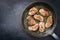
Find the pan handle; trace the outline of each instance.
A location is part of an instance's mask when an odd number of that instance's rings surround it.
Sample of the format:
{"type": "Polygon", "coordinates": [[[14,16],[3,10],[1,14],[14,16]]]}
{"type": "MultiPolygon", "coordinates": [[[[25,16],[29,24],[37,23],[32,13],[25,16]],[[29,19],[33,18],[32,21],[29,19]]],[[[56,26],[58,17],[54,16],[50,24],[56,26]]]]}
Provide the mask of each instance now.
{"type": "Polygon", "coordinates": [[[60,39],[54,32],[52,35],[56,40],[60,40],[60,39]]]}

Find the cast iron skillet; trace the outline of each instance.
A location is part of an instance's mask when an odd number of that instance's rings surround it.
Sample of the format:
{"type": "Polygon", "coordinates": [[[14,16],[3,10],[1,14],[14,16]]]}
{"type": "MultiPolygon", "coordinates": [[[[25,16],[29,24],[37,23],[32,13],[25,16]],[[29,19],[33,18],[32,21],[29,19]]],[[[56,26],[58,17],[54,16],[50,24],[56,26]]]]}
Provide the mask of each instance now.
{"type": "Polygon", "coordinates": [[[57,22],[57,16],[54,10],[51,6],[46,3],[42,2],[35,2],[31,3],[31,4],[27,6],[22,15],[22,23],[24,31],[31,36],[39,38],[44,37],[50,35],[52,35],[56,40],[60,40],[58,36],[54,33],[54,30],[56,26],[57,22]],[[33,7],[37,7],[39,9],[41,7],[47,8],[50,12],[51,10],[53,21],[53,26],[52,24],[51,28],[47,29],[45,32],[41,33],[37,32],[37,33],[29,31],[27,28],[28,26],[26,20],[26,18],[28,14],[30,8],[32,8],[33,7]]]}

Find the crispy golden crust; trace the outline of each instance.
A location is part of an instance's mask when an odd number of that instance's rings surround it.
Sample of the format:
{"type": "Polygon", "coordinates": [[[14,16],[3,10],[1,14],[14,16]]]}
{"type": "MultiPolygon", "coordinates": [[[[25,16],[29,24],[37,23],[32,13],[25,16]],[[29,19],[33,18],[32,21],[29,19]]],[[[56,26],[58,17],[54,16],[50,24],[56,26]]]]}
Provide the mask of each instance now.
{"type": "Polygon", "coordinates": [[[40,32],[44,32],[45,28],[45,23],[43,22],[39,22],[39,30],[40,32]]]}
{"type": "Polygon", "coordinates": [[[32,31],[36,31],[38,28],[38,24],[33,25],[35,26],[30,26],[29,25],[28,30],[32,31]]]}
{"type": "Polygon", "coordinates": [[[34,17],[36,20],[43,21],[44,20],[43,16],[35,14],[34,17]]]}
{"type": "Polygon", "coordinates": [[[36,22],[31,16],[28,16],[27,19],[29,25],[33,25],[37,23],[36,22]]]}
{"type": "Polygon", "coordinates": [[[31,15],[37,14],[35,13],[38,11],[37,8],[34,7],[30,9],[28,14],[31,15]]]}
{"type": "Polygon", "coordinates": [[[45,25],[46,28],[52,27],[51,26],[53,22],[52,21],[52,16],[49,16],[47,19],[47,21],[45,25]]]}
{"type": "Polygon", "coordinates": [[[45,10],[45,9],[41,9],[38,11],[42,14],[41,15],[45,16],[49,16],[48,11],[45,10]]]}

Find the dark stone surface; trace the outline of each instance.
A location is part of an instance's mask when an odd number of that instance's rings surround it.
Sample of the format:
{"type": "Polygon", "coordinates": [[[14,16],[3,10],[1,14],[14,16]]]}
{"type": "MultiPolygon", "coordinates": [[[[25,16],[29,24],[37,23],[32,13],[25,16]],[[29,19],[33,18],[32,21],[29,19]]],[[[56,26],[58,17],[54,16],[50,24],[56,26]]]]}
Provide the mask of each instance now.
{"type": "Polygon", "coordinates": [[[56,12],[58,20],[57,23],[57,25],[54,32],[60,37],[60,0],[0,0],[0,40],[55,40],[53,37],[49,36],[42,38],[37,39],[39,38],[35,38],[31,37],[24,32],[23,31],[22,25],[21,22],[21,17],[23,12],[27,5],[29,5],[31,2],[38,1],[42,2],[40,1],[45,2],[49,4],[53,7],[56,12]]]}

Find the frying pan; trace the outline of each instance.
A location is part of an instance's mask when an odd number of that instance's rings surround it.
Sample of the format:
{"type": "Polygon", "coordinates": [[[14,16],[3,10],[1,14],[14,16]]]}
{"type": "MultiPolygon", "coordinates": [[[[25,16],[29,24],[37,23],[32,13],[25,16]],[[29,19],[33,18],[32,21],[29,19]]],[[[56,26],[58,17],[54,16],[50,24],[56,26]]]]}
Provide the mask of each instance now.
{"type": "Polygon", "coordinates": [[[56,28],[57,20],[57,16],[53,8],[48,4],[44,2],[34,2],[30,4],[25,8],[25,9],[22,15],[22,21],[23,29],[28,35],[39,38],[49,36],[47,35],[52,35],[56,40],[60,40],[60,39],[54,32],[55,26],[56,28]],[[52,12],[53,24],[51,27],[52,28],[47,29],[45,32],[41,33],[37,32],[37,33],[30,31],[27,29],[28,27],[26,20],[26,18],[28,14],[30,8],[32,8],[33,7],[37,7],[39,10],[39,7],[44,7],[51,11],[52,12]]]}

